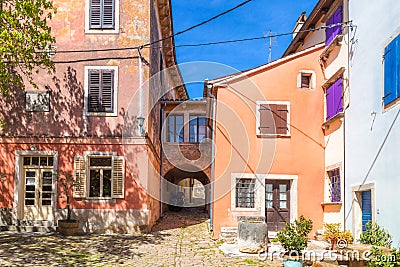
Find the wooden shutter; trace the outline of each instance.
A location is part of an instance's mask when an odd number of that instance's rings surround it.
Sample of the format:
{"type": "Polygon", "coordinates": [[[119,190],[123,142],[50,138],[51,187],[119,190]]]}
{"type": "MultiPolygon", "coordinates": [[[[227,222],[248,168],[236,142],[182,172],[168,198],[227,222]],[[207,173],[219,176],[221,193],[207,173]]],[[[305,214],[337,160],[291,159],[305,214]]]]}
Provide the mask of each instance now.
{"type": "Polygon", "coordinates": [[[114,75],[114,71],[110,70],[104,70],[102,71],[101,80],[101,93],[100,97],[101,107],[101,111],[108,112],[112,112],[113,110],[113,95],[114,75]]]}
{"type": "MultiPolygon", "coordinates": [[[[326,31],[326,44],[327,46],[332,43],[332,42],[339,33],[340,35],[342,31],[342,27],[341,25],[330,28],[327,28],[326,31]]],[[[333,24],[342,23],[342,17],[343,19],[342,10],[342,6],[340,6],[326,23],[327,27],[328,26],[333,24]]]]}
{"type": "Polygon", "coordinates": [[[88,80],[88,87],[89,85],[88,92],[88,111],[91,112],[95,112],[100,110],[100,96],[101,92],[100,77],[100,71],[98,70],[90,70],[88,74],[89,75],[88,80]]]}
{"type": "Polygon", "coordinates": [[[336,85],[335,83],[329,87],[326,91],[326,120],[328,120],[334,116],[334,108],[333,110],[334,104],[334,89],[336,85]]]}
{"type": "Polygon", "coordinates": [[[336,83],[336,85],[334,89],[335,90],[334,97],[334,105],[335,115],[341,112],[343,112],[343,78],[339,78],[335,83],[336,83]]]}
{"type": "Polygon", "coordinates": [[[397,99],[400,95],[400,64],[396,63],[400,60],[400,34],[385,48],[384,55],[383,60],[384,58],[384,97],[383,95],[384,106],[392,102],[397,99]]]}
{"type": "Polygon", "coordinates": [[[275,111],[273,115],[274,117],[276,132],[277,135],[287,135],[288,133],[288,127],[287,123],[288,115],[288,110],[287,105],[283,104],[278,104],[273,106],[275,106],[275,111]]]}
{"type": "Polygon", "coordinates": [[[102,0],[90,0],[90,13],[89,11],[90,16],[89,21],[90,19],[90,29],[100,29],[101,27],[101,22],[102,6],[101,4],[102,0]]]}
{"type": "Polygon", "coordinates": [[[75,183],[73,192],[73,197],[76,198],[84,198],[86,195],[86,175],[85,158],[82,156],[76,156],[74,159],[74,183],[75,183]]]}
{"type": "Polygon", "coordinates": [[[114,6],[115,0],[103,0],[103,5],[102,24],[102,28],[111,29],[115,28],[114,27],[114,6]]]}
{"type": "Polygon", "coordinates": [[[124,198],[124,194],[125,172],[125,166],[124,157],[122,156],[114,156],[113,159],[113,164],[112,169],[113,167],[112,174],[112,198],[124,198]]]}
{"type": "Polygon", "coordinates": [[[270,109],[276,108],[275,107],[275,105],[271,104],[270,105],[266,104],[261,104],[259,107],[259,119],[260,117],[259,126],[258,125],[260,134],[273,134],[275,133],[274,128],[274,121],[273,114],[270,109]]]}

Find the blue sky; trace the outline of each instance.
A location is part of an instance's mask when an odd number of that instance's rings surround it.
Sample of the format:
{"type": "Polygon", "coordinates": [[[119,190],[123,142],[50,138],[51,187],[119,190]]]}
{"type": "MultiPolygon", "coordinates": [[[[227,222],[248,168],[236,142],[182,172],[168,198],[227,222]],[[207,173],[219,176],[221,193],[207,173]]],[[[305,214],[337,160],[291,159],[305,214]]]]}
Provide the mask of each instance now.
{"type": "MultiPolygon", "coordinates": [[[[226,40],[265,36],[271,30],[273,34],[291,32],[299,15],[304,11],[309,14],[318,0],[283,0],[279,1],[267,0],[253,0],[253,1],[209,23],[188,32],[175,37],[175,45],[203,43],[226,40]]],[[[207,64],[187,64],[181,67],[181,71],[191,98],[201,97],[203,88],[202,82],[206,78],[213,79],[234,72],[249,69],[267,63],[269,52],[269,39],[256,41],[200,47],[176,47],[177,60],[179,64],[200,61],[218,62],[232,68],[218,68],[211,71],[207,64]]],[[[193,1],[181,0],[172,0],[174,31],[178,32],[205,20],[239,4],[245,0],[197,0],[193,1]]],[[[283,53],[291,40],[291,36],[273,38],[272,55],[272,60],[279,58],[283,53]]]]}

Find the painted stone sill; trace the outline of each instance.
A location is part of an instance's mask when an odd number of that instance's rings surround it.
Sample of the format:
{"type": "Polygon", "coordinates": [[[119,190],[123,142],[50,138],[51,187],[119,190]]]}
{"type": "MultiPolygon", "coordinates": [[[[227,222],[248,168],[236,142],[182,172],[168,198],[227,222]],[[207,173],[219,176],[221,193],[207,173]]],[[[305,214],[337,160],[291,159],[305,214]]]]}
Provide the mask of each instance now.
{"type": "Polygon", "coordinates": [[[342,204],[342,202],[322,202],[321,205],[324,206],[332,206],[336,205],[341,206],[342,204]]]}
{"type": "Polygon", "coordinates": [[[116,203],[116,199],[110,198],[82,198],[83,203],[84,202],[101,203],[116,203]]]}
{"type": "Polygon", "coordinates": [[[325,129],[329,129],[330,124],[331,124],[337,120],[343,118],[344,116],[344,112],[340,112],[333,117],[328,120],[324,123],[322,124],[322,128],[325,129]]]}
{"type": "Polygon", "coordinates": [[[259,138],[289,138],[291,137],[290,133],[289,135],[271,134],[261,134],[258,133],[255,135],[259,138]]]}
{"type": "Polygon", "coordinates": [[[342,34],[338,34],[333,40],[323,51],[320,56],[320,59],[324,61],[326,61],[329,57],[330,53],[334,50],[335,47],[341,46],[343,38],[343,36],[342,34]]]}
{"type": "Polygon", "coordinates": [[[85,112],[85,116],[91,116],[106,117],[116,117],[119,115],[115,113],[96,112],[85,112]]]}

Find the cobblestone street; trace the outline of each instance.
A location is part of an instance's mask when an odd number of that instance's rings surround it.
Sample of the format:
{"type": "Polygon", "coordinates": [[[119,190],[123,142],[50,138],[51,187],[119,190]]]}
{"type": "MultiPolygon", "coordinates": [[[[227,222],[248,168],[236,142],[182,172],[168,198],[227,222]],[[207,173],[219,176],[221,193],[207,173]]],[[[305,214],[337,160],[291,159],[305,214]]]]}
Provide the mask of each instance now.
{"type": "Polygon", "coordinates": [[[0,232],[0,266],[167,266],[279,266],[277,262],[273,265],[260,261],[254,256],[246,258],[231,258],[224,255],[218,248],[220,242],[212,240],[209,230],[209,222],[206,214],[191,209],[180,212],[167,212],[164,217],[153,229],[152,234],[140,235],[85,235],[65,237],[57,234],[46,235],[0,232]]]}

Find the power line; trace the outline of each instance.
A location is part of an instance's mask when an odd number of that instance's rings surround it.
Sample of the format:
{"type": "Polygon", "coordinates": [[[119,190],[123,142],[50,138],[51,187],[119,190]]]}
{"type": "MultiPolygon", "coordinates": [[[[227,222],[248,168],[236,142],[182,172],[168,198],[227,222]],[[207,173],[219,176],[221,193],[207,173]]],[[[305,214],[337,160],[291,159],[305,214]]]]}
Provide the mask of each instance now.
{"type": "Polygon", "coordinates": [[[167,39],[173,38],[173,37],[184,33],[192,30],[203,25],[212,21],[218,18],[235,10],[249,3],[254,0],[247,0],[239,4],[234,7],[229,9],[210,18],[204,21],[190,27],[184,30],[178,32],[169,36],[163,38],[159,40],[143,45],[143,47],[145,47],[153,45],[153,44],[161,42],[167,39]]]}
{"type": "MultiPolygon", "coordinates": [[[[236,43],[250,41],[264,40],[264,39],[281,37],[305,32],[312,32],[322,30],[339,26],[350,27],[354,27],[351,20],[346,22],[333,24],[310,29],[293,32],[282,33],[271,35],[257,37],[253,37],[238,39],[219,41],[203,43],[191,44],[187,44],[175,45],[174,48],[187,47],[197,47],[214,45],[218,45],[232,43],[236,43]]],[[[129,50],[140,49],[142,46],[134,46],[136,47],[114,48],[99,49],[83,50],[67,50],[57,51],[57,53],[73,53],[96,52],[101,52],[114,51],[129,50]]],[[[172,47],[170,46],[162,46],[165,47],[172,47]]]]}
{"type": "Polygon", "coordinates": [[[206,20],[192,26],[176,33],[155,41],[145,44],[139,46],[122,48],[109,48],[103,49],[81,50],[71,50],[57,51],[57,53],[70,53],[74,52],[78,53],[91,52],[114,51],[130,50],[139,49],[146,47],[147,48],[152,45],[163,41],[174,37],[175,36],[180,35],[210,22],[237,9],[249,3],[254,0],[247,0],[237,5],[236,6],[216,15],[206,20]]]}

